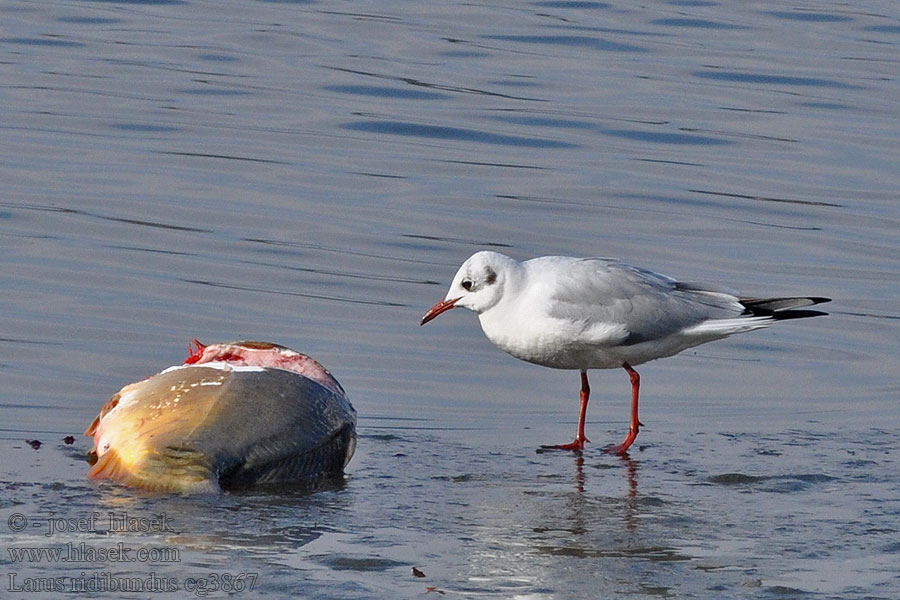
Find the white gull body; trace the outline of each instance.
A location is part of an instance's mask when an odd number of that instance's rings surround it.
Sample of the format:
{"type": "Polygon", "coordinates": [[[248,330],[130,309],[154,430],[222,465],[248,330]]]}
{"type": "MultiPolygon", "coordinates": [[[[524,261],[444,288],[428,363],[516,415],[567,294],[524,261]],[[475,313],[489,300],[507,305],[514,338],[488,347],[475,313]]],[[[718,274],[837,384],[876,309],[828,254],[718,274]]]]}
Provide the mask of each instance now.
{"type": "Polygon", "coordinates": [[[459,269],[444,300],[435,305],[422,319],[422,325],[450,308],[461,307],[477,312],[484,334],[497,346],[519,359],[552,368],[580,370],[582,375],[582,415],[574,443],[552,448],[582,450],[584,441],[583,420],[589,393],[586,370],[624,367],[631,374],[633,390],[632,431],[623,443],[609,450],[624,454],[637,434],[637,396],[639,377],[631,366],[673,355],[691,347],[735,334],[766,327],[779,320],[825,314],[821,312],[795,309],[829,301],[822,297],[744,298],[709,286],[681,282],[613,259],[548,256],[520,262],[497,252],[483,251],[472,255],[459,269]]]}

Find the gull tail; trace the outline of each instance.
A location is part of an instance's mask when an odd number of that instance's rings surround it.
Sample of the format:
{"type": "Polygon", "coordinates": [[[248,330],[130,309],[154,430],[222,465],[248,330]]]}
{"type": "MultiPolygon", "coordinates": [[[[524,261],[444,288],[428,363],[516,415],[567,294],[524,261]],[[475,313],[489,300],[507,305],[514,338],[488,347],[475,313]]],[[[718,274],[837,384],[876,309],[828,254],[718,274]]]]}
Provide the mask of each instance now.
{"type": "Polygon", "coordinates": [[[778,297],[774,298],[739,298],[740,304],[745,307],[745,314],[757,317],[767,317],[773,320],[781,320],[812,317],[827,315],[828,313],[816,310],[802,310],[802,308],[832,301],[830,298],[820,297],[778,297]]]}

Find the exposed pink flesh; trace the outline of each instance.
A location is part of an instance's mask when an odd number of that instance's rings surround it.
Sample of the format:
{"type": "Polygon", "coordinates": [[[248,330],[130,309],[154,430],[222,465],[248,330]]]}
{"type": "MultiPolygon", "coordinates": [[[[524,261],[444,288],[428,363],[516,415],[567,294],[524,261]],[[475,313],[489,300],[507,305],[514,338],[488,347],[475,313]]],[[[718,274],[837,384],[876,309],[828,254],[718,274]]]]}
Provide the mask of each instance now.
{"type": "Polygon", "coordinates": [[[323,366],[312,358],[284,347],[265,342],[245,342],[226,344],[212,344],[204,346],[196,340],[192,340],[197,350],[191,350],[191,355],[184,361],[184,365],[199,365],[212,362],[221,362],[242,366],[253,366],[265,368],[279,368],[297,373],[315,381],[336,394],[346,394],[341,386],[323,366]]]}

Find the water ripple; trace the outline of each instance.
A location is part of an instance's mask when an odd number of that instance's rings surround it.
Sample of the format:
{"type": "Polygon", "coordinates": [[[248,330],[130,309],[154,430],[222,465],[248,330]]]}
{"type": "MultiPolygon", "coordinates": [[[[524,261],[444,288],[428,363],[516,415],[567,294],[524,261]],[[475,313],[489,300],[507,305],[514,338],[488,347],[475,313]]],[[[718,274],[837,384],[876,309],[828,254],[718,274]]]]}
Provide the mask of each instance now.
{"type": "Polygon", "coordinates": [[[742,194],[708,190],[698,189],[690,189],[689,191],[700,194],[706,194],[719,196],[745,199],[757,201],[778,203],[807,205],[812,206],[843,207],[843,205],[829,202],[794,199],[769,197],[742,194]]]}
{"type": "Polygon", "coordinates": [[[18,37],[14,38],[0,38],[0,42],[4,43],[31,46],[63,47],[72,48],[79,48],[84,47],[83,43],[59,39],[48,35],[47,37],[33,38],[18,37]]]}
{"type": "Polygon", "coordinates": [[[324,86],[324,90],[340,93],[385,98],[416,100],[431,100],[444,99],[449,97],[448,95],[431,92],[412,90],[401,88],[358,85],[335,85],[331,86],[324,86]]]}
{"type": "Polygon", "coordinates": [[[89,3],[106,4],[140,5],[169,6],[185,5],[189,3],[184,0],[84,0],[89,3]]]}
{"type": "Polygon", "coordinates": [[[346,129],[370,133],[460,141],[513,146],[551,149],[552,148],[575,148],[579,146],[571,143],[541,138],[532,138],[486,132],[487,131],[448,126],[427,125],[402,121],[358,121],[340,125],[346,129]]]}
{"type": "Polygon", "coordinates": [[[766,85],[770,85],[806,87],[820,87],[842,89],[860,89],[862,87],[831,79],[814,77],[779,75],[760,73],[751,73],[732,71],[717,71],[694,71],[692,75],[699,78],[730,82],[766,85]]]}
{"type": "Polygon", "coordinates": [[[545,0],[533,3],[536,6],[551,8],[557,8],[583,10],[604,9],[608,9],[612,6],[607,3],[582,0],[545,0]]]}
{"type": "Polygon", "coordinates": [[[240,263],[245,264],[275,268],[307,273],[360,280],[381,281],[427,285],[441,285],[443,282],[435,280],[411,278],[405,278],[394,275],[380,275],[372,273],[354,272],[342,271],[292,265],[279,264],[263,261],[241,260],[240,263]]]}
{"type": "Polygon", "coordinates": [[[292,163],[270,159],[266,159],[244,156],[220,154],[199,152],[179,151],[164,151],[158,150],[154,152],[159,154],[190,157],[231,160],[270,164],[289,165],[292,163]]]}
{"type": "Polygon", "coordinates": [[[838,15],[800,10],[794,11],[765,11],[765,14],[781,19],[797,21],[823,23],[837,23],[850,22],[854,20],[852,17],[844,15],[838,15]]]}
{"type": "Polygon", "coordinates": [[[407,262],[423,264],[442,264],[424,260],[411,258],[404,256],[396,256],[362,251],[345,247],[327,246],[321,244],[261,238],[240,238],[243,241],[274,247],[296,248],[309,249],[317,251],[370,258],[383,259],[407,263],[407,262]]]}
{"type": "Polygon", "coordinates": [[[489,35],[483,37],[486,39],[519,43],[549,45],[563,47],[577,47],[610,52],[647,52],[645,48],[635,45],[609,41],[589,36],[567,35],[489,35]]]}
{"type": "Polygon", "coordinates": [[[187,283],[217,288],[273,294],[349,303],[355,304],[400,307],[409,307],[407,304],[376,300],[345,297],[332,295],[297,292],[282,290],[232,284],[218,281],[182,278],[181,281],[187,283]]]}
{"type": "Polygon", "coordinates": [[[651,23],[657,25],[693,28],[730,30],[749,29],[743,26],[696,18],[682,18],[666,18],[653,20],[651,23]]]}
{"type": "Polygon", "coordinates": [[[695,145],[728,145],[734,143],[729,140],[707,136],[696,135],[687,133],[680,133],[656,131],[645,131],[622,129],[599,129],[602,134],[631,140],[639,142],[646,142],[662,144],[695,145]]]}
{"type": "MultiPolygon", "coordinates": [[[[457,93],[472,94],[510,99],[543,102],[544,100],[538,98],[510,95],[477,88],[472,88],[424,81],[420,79],[387,74],[376,73],[376,72],[340,67],[326,67],[332,70],[340,72],[386,80],[402,82],[408,85],[457,93]]],[[[455,43],[465,43],[460,40],[446,40],[455,43]]]]}
{"type": "Polygon", "coordinates": [[[102,220],[127,224],[178,231],[205,233],[212,233],[213,230],[184,225],[180,225],[151,220],[111,216],[80,209],[76,209],[50,205],[28,204],[2,203],[5,205],[22,209],[56,213],[71,214],[90,217],[102,220]]]}

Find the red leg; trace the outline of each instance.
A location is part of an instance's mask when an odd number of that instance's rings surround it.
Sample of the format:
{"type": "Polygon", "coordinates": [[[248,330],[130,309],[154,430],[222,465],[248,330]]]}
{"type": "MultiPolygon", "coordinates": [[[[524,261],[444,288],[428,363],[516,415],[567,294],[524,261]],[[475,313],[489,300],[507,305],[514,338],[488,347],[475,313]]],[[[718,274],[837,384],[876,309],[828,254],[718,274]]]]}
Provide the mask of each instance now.
{"type": "Polygon", "coordinates": [[[623,367],[628,373],[630,377],[632,386],[632,402],[631,421],[628,433],[621,444],[608,447],[603,450],[606,452],[624,455],[636,439],[641,424],[638,418],[638,404],[640,377],[638,373],[627,363],[623,363],[623,367]]]}
{"type": "Polygon", "coordinates": [[[586,437],[584,432],[586,415],[590,392],[586,370],[581,370],[581,390],[580,394],[581,402],[580,414],[575,438],[572,443],[559,445],[547,445],[541,446],[542,449],[549,450],[568,450],[581,451],[584,447],[584,443],[589,441],[586,437]]]}

